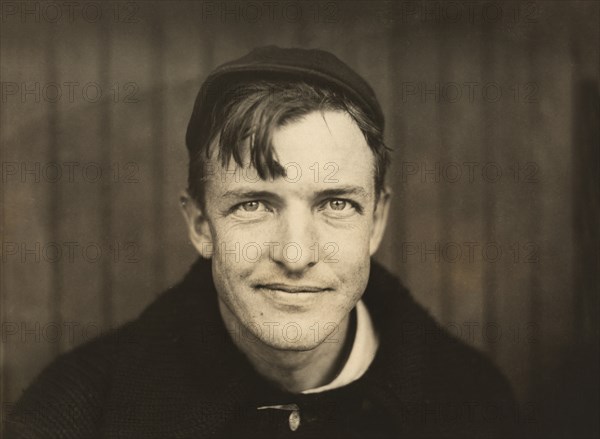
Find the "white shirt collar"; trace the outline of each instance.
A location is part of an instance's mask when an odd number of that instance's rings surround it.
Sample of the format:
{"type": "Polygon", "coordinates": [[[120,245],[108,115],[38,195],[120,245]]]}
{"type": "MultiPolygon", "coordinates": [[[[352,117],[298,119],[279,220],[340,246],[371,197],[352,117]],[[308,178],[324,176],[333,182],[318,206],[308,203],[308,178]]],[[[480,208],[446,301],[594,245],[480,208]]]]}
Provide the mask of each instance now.
{"type": "Polygon", "coordinates": [[[328,384],[315,388],[306,390],[300,393],[307,394],[318,393],[338,388],[347,385],[363,376],[373,361],[379,345],[379,340],[369,313],[361,299],[356,306],[356,332],[351,352],[342,370],[333,381],[328,384]]]}

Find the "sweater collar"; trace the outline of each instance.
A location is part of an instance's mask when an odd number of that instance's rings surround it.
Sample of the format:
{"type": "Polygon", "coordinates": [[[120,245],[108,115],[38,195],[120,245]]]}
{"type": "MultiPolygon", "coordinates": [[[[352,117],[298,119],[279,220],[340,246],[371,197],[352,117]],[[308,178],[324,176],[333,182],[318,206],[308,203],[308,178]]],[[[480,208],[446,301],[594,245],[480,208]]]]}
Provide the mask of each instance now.
{"type": "MultiPolygon", "coordinates": [[[[198,259],[180,286],[184,291],[187,317],[181,320],[185,322],[179,330],[184,347],[184,354],[189,362],[197,386],[202,411],[208,407],[216,413],[234,413],[242,407],[268,403],[269,401],[260,400],[258,395],[268,393],[269,384],[256,373],[246,358],[235,346],[222,321],[218,308],[217,293],[214,286],[210,261],[198,259]]],[[[402,287],[397,279],[376,262],[372,260],[370,277],[362,299],[367,307],[380,338],[380,346],[372,364],[362,378],[353,383],[369,397],[391,410],[401,404],[414,402],[421,399],[422,344],[405,329],[415,325],[416,305],[407,290],[402,287]]],[[[224,416],[221,422],[226,422],[228,416],[224,416]]]]}

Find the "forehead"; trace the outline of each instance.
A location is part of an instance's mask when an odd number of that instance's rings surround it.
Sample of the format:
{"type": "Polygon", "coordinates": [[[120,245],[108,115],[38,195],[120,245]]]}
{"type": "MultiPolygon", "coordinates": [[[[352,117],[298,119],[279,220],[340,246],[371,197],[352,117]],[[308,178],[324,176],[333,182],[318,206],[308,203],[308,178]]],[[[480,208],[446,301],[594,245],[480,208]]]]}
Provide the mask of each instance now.
{"type": "Polygon", "coordinates": [[[272,140],[274,148],[281,163],[296,161],[310,163],[316,161],[330,159],[341,165],[350,167],[355,166],[364,167],[366,158],[368,166],[373,164],[373,155],[360,130],[352,118],[346,113],[339,111],[327,111],[323,112],[312,112],[300,119],[280,127],[274,131],[272,140]]]}
{"type": "Polygon", "coordinates": [[[256,172],[251,165],[247,148],[243,158],[245,165],[239,168],[233,159],[225,170],[216,160],[211,159],[211,168],[216,171],[206,183],[206,189],[211,192],[223,192],[242,187],[246,187],[251,190],[271,190],[297,192],[310,192],[314,190],[333,189],[337,186],[353,185],[362,187],[369,193],[374,192],[374,171],[375,157],[357,124],[347,113],[339,111],[311,112],[310,113],[275,129],[272,136],[272,143],[277,161],[286,169],[286,177],[268,178],[264,180],[258,179],[256,172]]]}

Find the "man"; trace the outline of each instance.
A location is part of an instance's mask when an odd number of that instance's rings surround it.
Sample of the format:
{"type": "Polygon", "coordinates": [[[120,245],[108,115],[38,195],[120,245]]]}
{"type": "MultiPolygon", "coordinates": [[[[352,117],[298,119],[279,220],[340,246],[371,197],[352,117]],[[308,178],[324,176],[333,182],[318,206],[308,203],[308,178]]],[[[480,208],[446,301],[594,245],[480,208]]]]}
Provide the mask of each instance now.
{"type": "Polygon", "coordinates": [[[390,199],[384,181],[389,159],[383,140],[384,117],[373,90],[360,76],[330,53],[316,50],[282,49],[270,45],[215,69],[205,82],[197,97],[185,139],[190,154],[189,187],[180,198],[190,238],[201,256],[184,280],[149,306],[137,320],[58,359],[27,389],[9,422],[10,437],[163,437],[506,437],[512,434],[513,398],[506,380],[483,356],[442,331],[393,276],[371,260],[383,237],[390,199]]]}

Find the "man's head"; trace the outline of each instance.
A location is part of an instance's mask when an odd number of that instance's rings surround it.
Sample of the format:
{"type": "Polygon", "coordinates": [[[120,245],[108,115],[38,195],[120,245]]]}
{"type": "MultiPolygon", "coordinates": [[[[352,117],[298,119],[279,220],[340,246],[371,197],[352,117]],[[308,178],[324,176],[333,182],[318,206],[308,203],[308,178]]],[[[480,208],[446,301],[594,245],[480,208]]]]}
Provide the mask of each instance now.
{"type": "Polygon", "coordinates": [[[192,242],[203,257],[212,258],[213,276],[224,318],[237,321],[242,331],[247,331],[259,342],[281,350],[306,350],[316,347],[345,320],[364,291],[369,276],[370,258],[379,245],[385,226],[388,202],[383,180],[389,159],[383,140],[383,119],[359,98],[334,82],[308,74],[299,76],[256,72],[242,76],[238,75],[234,83],[223,87],[204,111],[204,119],[189,122],[203,125],[202,136],[188,136],[190,160],[188,193],[183,195],[184,209],[192,242]]]}

